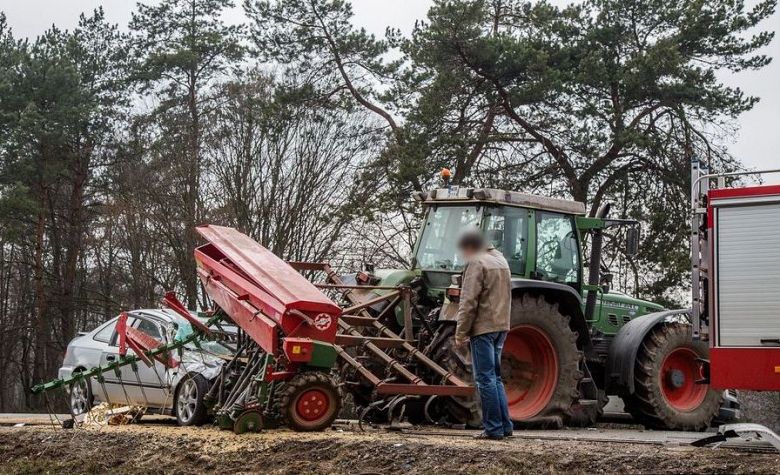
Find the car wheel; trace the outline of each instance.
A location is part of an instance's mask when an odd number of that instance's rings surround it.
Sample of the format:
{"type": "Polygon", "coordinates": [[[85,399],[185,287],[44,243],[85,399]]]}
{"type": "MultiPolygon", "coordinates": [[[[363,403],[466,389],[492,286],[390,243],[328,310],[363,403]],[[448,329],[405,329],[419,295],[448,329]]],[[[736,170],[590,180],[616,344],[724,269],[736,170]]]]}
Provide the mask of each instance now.
{"type": "Polygon", "coordinates": [[[70,387],[69,402],[71,415],[75,417],[87,413],[91,409],[93,398],[91,389],[88,378],[82,378],[75,382],[70,387]]]}
{"type": "Polygon", "coordinates": [[[175,406],[177,422],[181,426],[187,426],[202,425],[206,420],[208,415],[204,400],[204,397],[208,391],[208,382],[201,374],[188,374],[183,379],[179,385],[175,399],[175,406]]]}

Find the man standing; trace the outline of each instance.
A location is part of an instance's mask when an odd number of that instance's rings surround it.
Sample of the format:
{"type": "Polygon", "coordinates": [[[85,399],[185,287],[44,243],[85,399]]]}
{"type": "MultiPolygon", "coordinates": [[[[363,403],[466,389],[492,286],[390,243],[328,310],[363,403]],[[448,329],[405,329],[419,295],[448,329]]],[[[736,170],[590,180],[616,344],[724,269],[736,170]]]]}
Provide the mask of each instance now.
{"type": "Polygon", "coordinates": [[[506,336],[510,326],[511,284],[511,273],[505,257],[492,246],[488,247],[482,235],[476,231],[467,231],[459,239],[458,246],[466,262],[463,277],[455,338],[457,347],[470,342],[474,377],[481,401],[484,431],[477,438],[499,440],[512,435],[513,427],[509,414],[508,405],[500,369],[501,354],[506,336]]]}

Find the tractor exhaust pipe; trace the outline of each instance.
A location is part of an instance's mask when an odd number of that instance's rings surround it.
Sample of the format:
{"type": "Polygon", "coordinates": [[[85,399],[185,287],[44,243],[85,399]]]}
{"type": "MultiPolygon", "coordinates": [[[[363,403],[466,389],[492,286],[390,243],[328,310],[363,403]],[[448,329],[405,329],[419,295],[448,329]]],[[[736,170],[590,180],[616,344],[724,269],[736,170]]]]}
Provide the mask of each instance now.
{"type": "MultiPolygon", "coordinates": [[[[594,229],[592,232],[591,253],[589,265],[589,271],[588,286],[597,286],[600,282],[600,266],[603,243],[603,229],[594,229]]],[[[587,292],[585,311],[585,319],[592,320],[594,316],[596,307],[597,290],[593,289],[587,292]]],[[[596,218],[604,219],[609,213],[612,204],[607,203],[601,206],[596,213],[596,218]]]]}

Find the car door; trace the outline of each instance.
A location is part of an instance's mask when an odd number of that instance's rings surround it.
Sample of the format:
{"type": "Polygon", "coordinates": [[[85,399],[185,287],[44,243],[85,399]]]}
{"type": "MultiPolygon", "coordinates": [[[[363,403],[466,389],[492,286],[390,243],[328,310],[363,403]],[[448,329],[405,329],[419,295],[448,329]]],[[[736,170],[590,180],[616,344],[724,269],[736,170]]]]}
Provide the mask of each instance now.
{"type": "MultiPolygon", "coordinates": [[[[172,398],[171,390],[169,386],[170,382],[165,366],[155,360],[151,368],[141,361],[137,366],[137,376],[132,373],[132,369],[128,367],[126,371],[134,384],[133,397],[135,404],[162,407],[170,405],[172,398]]],[[[132,327],[145,334],[154,338],[164,344],[168,343],[166,333],[158,321],[137,314],[132,327]]]]}
{"type": "MultiPolygon", "coordinates": [[[[92,338],[74,349],[77,354],[76,358],[78,362],[77,365],[88,369],[106,364],[106,350],[116,338],[116,327],[117,319],[116,317],[101,326],[93,333],[92,338]]],[[[91,389],[96,403],[105,402],[107,397],[106,390],[109,390],[108,382],[100,383],[95,376],[90,379],[91,389]]],[[[108,393],[109,398],[113,392],[111,389],[108,393]]],[[[112,372],[111,379],[115,379],[112,372]]]]}
{"type": "MultiPolygon", "coordinates": [[[[125,386],[123,391],[123,384],[126,377],[124,368],[120,368],[118,372],[110,371],[103,374],[104,380],[103,384],[94,381],[93,386],[97,386],[96,395],[100,395],[99,400],[113,404],[125,404],[132,403],[125,394],[125,390],[129,389],[125,386]]],[[[118,336],[115,328],[116,324],[114,322],[114,328],[110,338],[105,344],[100,360],[100,365],[104,366],[114,362],[121,358],[119,354],[118,340],[118,336]]],[[[132,317],[128,317],[128,325],[131,325],[134,320],[132,317]]]]}
{"type": "MultiPolygon", "coordinates": [[[[120,368],[118,377],[114,371],[105,373],[105,392],[111,404],[128,404],[152,407],[163,407],[170,404],[168,393],[168,379],[163,365],[156,361],[152,367],[147,366],[143,361],[138,361],[135,365],[135,371],[131,365],[126,365],[120,368]]],[[[159,324],[150,319],[137,315],[128,317],[127,325],[136,329],[164,343],[166,342],[164,334],[159,324]]],[[[101,364],[107,364],[119,359],[118,336],[115,331],[113,338],[104,351],[101,360],[101,364]]],[[[127,349],[127,355],[136,355],[132,349],[127,349]]]]}

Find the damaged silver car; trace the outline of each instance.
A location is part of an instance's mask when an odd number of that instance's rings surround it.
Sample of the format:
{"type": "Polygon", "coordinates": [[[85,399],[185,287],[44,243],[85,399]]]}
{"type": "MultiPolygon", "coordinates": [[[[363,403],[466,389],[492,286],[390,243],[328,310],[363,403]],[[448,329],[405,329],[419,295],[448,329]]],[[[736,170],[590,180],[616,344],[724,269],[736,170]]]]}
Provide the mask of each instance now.
{"type": "MultiPolygon", "coordinates": [[[[69,395],[70,410],[74,418],[86,413],[96,404],[123,405],[144,408],[137,417],[145,413],[151,413],[175,416],[179,425],[200,425],[208,419],[208,412],[204,398],[212,380],[217,377],[223,364],[231,358],[235,350],[232,340],[235,336],[236,327],[223,327],[219,338],[215,341],[206,341],[186,346],[180,354],[171,355],[180,363],[174,368],[167,368],[156,360],[151,368],[142,362],[122,367],[115,372],[106,372],[101,379],[82,380],[71,388],[69,395]]],[[[77,372],[87,370],[119,359],[119,337],[116,330],[118,316],[91,331],[82,333],[69,343],[62,366],[59,370],[59,378],[66,378],[77,372]]],[[[167,343],[186,337],[192,330],[189,323],[175,312],[165,309],[147,309],[128,312],[128,325],[163,343],[167,343]]]]}

